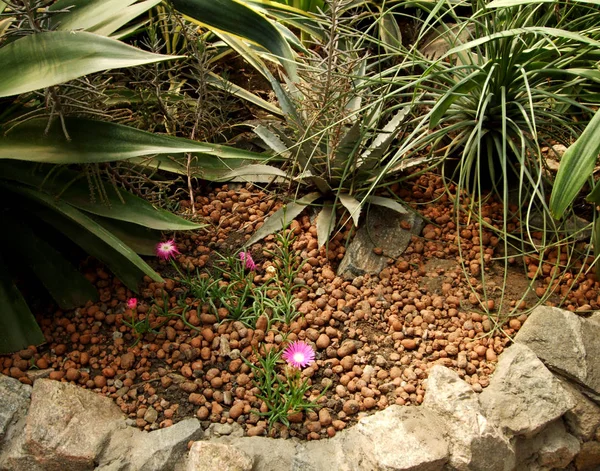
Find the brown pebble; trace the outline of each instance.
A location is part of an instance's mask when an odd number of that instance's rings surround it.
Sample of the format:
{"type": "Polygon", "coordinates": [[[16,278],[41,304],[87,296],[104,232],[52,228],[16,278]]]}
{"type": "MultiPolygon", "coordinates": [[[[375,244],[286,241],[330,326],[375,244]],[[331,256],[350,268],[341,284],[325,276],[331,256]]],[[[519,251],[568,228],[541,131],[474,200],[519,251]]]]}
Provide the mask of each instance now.
{"type": "Polygon", "coordinates": [[[329,409],[323,408],[318,413],[319,417],[319,421],[321,425],[325,427],[331,424],[332,423],[332,419],[331,415],[328,410],[329,409]]]}
{"type": "Polygon", "coordinates": [[[121,365],[120,365],[122,369],[128,370],[132,368],[135,362],[135,356],[133,352],[129,352],[122,355],[121,356],[121,365]]]}
{"type": "Polygon", "coordinates": [[[199,420],[205,420],[209,417],[210,413],[210,412],[207,407],[203,406],[201,407],[200,407],[196,413],[196,415],[199,420]]]}
{"type": "Polygon", "coordinates": [[[346,401],[343,405],[343,410],[345,414],[350,415],[356,414],[360,409],[360,406],[357,400],[350,400],[346,401]]]}
{"type": "Polygon", "coordinates": [[[418,347],[417,346],[416,340],[411,338],[401,339],[401,345],[407,350],[413,350],[418,347]]]}
{"type": "Polygon", "coordinates": [[[321,349],[325,349],[329,346],[331,341],[330,340],[329,336],[325,334],[322,334],[317,338],[316,343],[317,348],[321,349]]]}
{"type": "Polygon", "coordinates": [[[229,417],[234,420],[236,420],[242,415],[244,411],[245,405],[243,402],[237,402],[230,408],[229,413],[229,417]]]}
{"type": "Polygon", "coordinates": [[[100,388],[104,388],[102,387],[106,386],[107,382],[105,377],[101,375],[96,375],[93,380],[94,382],[95,387],[100,388]]]}
{"type": "Polygon", "coordinates": [[[247,432],[247,436],[251,437],[254,436],[260,436],[264,434],[265,430],[264,426],[260,425],[250,427],[247,432]]]}
{"type": "Polygon", "coordinates": [[[492,348],[488,348],[485,354],[487,362],[488,361],[496,361],[497,359],[497,355],[495,352],[492,348]]]}
{"type": "Polygon", "coordinates": [[[66,373],[65,376],[68,381],[77,381],[80,379],[81,375],[80,371],[78,369],[74,368],[69,368],[66,373]]]}

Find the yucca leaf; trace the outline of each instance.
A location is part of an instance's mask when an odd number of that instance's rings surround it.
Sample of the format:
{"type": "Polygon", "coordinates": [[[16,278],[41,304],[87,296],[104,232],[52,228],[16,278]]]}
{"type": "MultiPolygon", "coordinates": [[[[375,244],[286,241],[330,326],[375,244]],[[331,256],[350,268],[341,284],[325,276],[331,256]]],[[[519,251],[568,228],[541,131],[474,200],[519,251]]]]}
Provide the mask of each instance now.
{"type": "Polygon", "coordinates": [[[186,220],[160,208],[156,208],[145,200],[123,190],[115,188],[112,184],[106,183],[104,187],[104,196],[102,201],[92,201],[88,182],[80,173],[62,169],[53,173],[47,178],[50,167],[46,168],[42,171],[32,171],[31,164],[24,162],[0,162],[0,174],[2,178],[20,183],[40,190],[77,208],[97,215],[132,223],[160,231],[168,231],[198,229],[204,226],[186,220]]]}
{"type": "Polygon", "coordinates": [[[8,269],[0,253],[0,305],[2,308],[0,311],[0,354],[9,354],[25,348],[30,345],[42,345],[46,340],[33,315],[27,305],[23,297],[13,282],[9,274],[8,269]]]}
{"type": "Polygon", "coordinates": [[[288,224],[294,219],[309,205],[322,196],[320,192],[314,192],[308,194],[296,201],[285,205],[265,220],[264,224],[257,230],[247,242],[246,245],[249,246],[259,241],[269,235],[280,230],[288,224]]]}
{"type": "Polygon", "coordinates": [[[31,270],[44,286],[61,309],[73,309],[84,304],[88,301],[98,299],[98,293],[95,287],[59,252],[42,238],[37,235],[32,228],[13,217],[4,214],[4,221],[11,229],[3,233],[2,238],[5,242],[5,247],[12,247],[12,250],[19,253],[19,258],[25,265],[29,266],[31,270]]]}
{"type": "Polygon", "coordinates": [[[40,118],[28,121],[13,128],[6,136],[0,137],[0,159],[11,159],[60,164],[106,162],[158,154],[175,154],[189,152],[203,153],[223,158],[230,158],[264,160],[264,155],[221,145],[202,143],[187,139],[147,132],[130,127],[114,123],[77,118],[64,118],[65,126],[70,139],[66,138],[62,130],[61,123],[56,119],[46,136],[44,132],[47,125],[47,119],[40,118]]]}
{"type": "Polygon", "coordinates": [[[156,255],[155,247],[161,240],[161,232],[143,227],[139,225],[117,220],[90,214],[91,218],[118,238],[139,255],[152,256],[156,255]]]}
{"type": "Polygon", "coordinates": [[[81,211],[62,201],[56,199],[36,190],[10,183],[5,181],[3,186],[14,193],[32,200],[35,204],[44,206],[38,212],[40,217],[63,233],[90,254],[106,264],[121,281],[132,290],[137,291],[138,286],[144,274],[156,281],[162,282],[164,280],[130,248],[123,242],[81,211]]]}
{"type": "Polygon", "coordinates": [[[264,47],[268,51],[278,57],[281,63],[291,77],[296,78],[296,68],[294,60],[294,53],[287,42],[272,22],[264,16],[248,6],[235,0],[172,0],[173,7],[192,21],[197,23],[253,42],[264,47]]]}
{"type": "Polygon", "coordinates": [[[561,159],[560,165],[552,191],[549,204],[550,211],[555,218],[560,219],[568,206],[572,203],[585,183],[592,175],[600,149],[600,111],[596,113],[579,138],[567,150],[561,159]]]}
{"type": "Polygon", "coordinates": [[[0,48],[0,97],[15,95],[59,84],[88,74],[105,70],[134,66],[168,60],[180,57],[155,54],[147,52],[110,38],[82,31],[50,31],[25,36],[0,48]]]}

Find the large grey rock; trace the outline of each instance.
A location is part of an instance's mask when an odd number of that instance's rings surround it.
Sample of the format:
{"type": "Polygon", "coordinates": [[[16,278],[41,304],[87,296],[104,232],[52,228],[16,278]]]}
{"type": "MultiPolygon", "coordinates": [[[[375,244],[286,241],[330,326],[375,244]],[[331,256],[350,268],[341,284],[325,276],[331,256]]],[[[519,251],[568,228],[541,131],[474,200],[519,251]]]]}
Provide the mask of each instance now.
{"type": "Polygon", "coordinates": [[[187,452],[187,446],[189,442],[202,438],[203,434],[200,422],[196,418],[191,418],[177,423],[173,426],[148,433],[143,432],[135,436],[135,440],[131,441],[131,451],[129,455],[129,461],[132,470],[149,471],[157,470],[166,471],[170,471],[174,469],[175,462],[187,452]]]}
{"type": "Polygon", "coordinates": [[[438,418],[436,413],[423,407],[413,408],[393,405],[382,411],[362,419],[344,434],[339,435],[347,467],[341,469],[363,470],[408,471],[435,471],[443,469],[449,458],[449,447],[444,438],[446,432],[444,423],[438,418]]]}
{"type": "Polygon", "coordinates": [[[253,471],[287,471],[292,469],[292,464],[296,451],[296,442],[292,440],[284,440],[261,437],[253,437],[233,438],[227,437],[223,441],[242,451],[252,458],[254,463],[253,471]]]}
{"type": "Polygon", "coordinates": [[[564,418],[570,432],[579,439],[583,441],[587,441],[592,440],[600,429],[600,407],[583,394],[573,384],[566,381],[561,381],[562,386],[570,393],[575,400],[575,407],[566,413],[564,418]]]}
{"type": "MultiPolygon", "coordinates": [[[[189,453],[186,471],[252,471],[253,467],[253,460],[249,455],[237,448],[227,444],[204,441],[197,441],[192,446],[189,453]]],[[[155,469],[163,469],[161,468],[152,468],[155,469]]]]}
{"type": "Polygon", "coordinates": [[[377,274],[387,266],[387,258],[398,258],[407,248],[413,235],[419,235],[422,228],[423,220],[417,215],[412,212],[402,214],[390,209],[372,205],[365,215],[365,219],[358,230],[338,268],[338,276],[348,279],[367,274],[377,274]],[[383,255],[376,255],[372,250],[377,247],[383,249],[383,255]],[[408,224],[412,227],[408,231],[401,226],[408,224]]]}
{"type": "Polygon", "coordinates": [[[550,368],[588,388],[587,393],[600,400],[600,333],[600,323],[584,319],[571,312],[556,308],[544,306],[540,306],[533,311],[515,338],[516,342],[526,345],[550,368]]]}
{"type": "Polygon", "coordinates": [[[9,470],[29,470],[39,468],[47,471],[81,471],[94,469],[96,459],[107,443],[111,434],[126,427],[121,411],[111,400],[71,384],[42,379],[34,383],[30,407],[19,447],[13,447],[4,464],[9,470]]]}
{"type": "Polygon", "coordinates": [[[517,343],[506,349],[500,357],[494,374],[491,379],[490,384],[479,396],[480,402],[484,414],[488,419],[502,427],[503,431],[509,435],[522,435],[526,437],[532,437],[549,423],[560,417],[575,406],[575,401],[559,382],[530,349],[524,345],[517,343]]]}
{"type": "Polygon", "coordinates": [[[457,373],[440,365],[435,365],[429,372],[426,391],[423,406],[435,411],[447,424],[447,439],[450,445],[450,466],[457,470],[466,470],[507,471],[513,469],[515,462],[515,454],[509,440],[496,426],[491,423],[481,414],[478,396],[468,384],[459,377],[457,373]]]}
{"type": "Polygon", "coordinates": [[[563,421],[559,419],[546,426],[541,432],[534,437],[529,439],[517,439],[515,447],[517,451],[517,455],[518,465],[515,469],[525,471],[549,471],[553,469],[565,469],[573,460],[580,450],[580,443],[574,436],[568,433],[564,425],[563,421]]]}
{"type": "Polygon", "coordinates": [[[17,422],[20,418],[25,416],[30,402],[31,392],[31,386],[26,385],[13,378],[6,376],[0,374],[0,447],[8,432],[9,427],[17,422]]]}
{"type": "Polygon", "coordinates": [[[188,443],[204,437],[204,433],[198,420],[193,418],[181,421],[170,427],[150,432],[144,432],[132,427],[128,427],[113,434],[103,453],[98,459],[99,465],[95,471],[124,471],[143,470],[150,471],[154,470],[169,471],[174,470],[176,465],[185,455],[188,443]]]}

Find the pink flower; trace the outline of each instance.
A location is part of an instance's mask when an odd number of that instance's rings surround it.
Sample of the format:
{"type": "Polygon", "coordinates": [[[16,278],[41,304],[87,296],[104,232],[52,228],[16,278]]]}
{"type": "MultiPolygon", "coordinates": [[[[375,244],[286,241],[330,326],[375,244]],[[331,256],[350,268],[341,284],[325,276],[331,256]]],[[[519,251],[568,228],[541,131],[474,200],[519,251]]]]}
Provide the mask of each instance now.
{"type": "Polygon", "coordinates": [[[137,298],[131,298],[127,300],[127,307],[130,309],[136,309],[137,305],[137,298]]]}
{"type": "Polygon", "coordinates": [[[244,266],[250,270],[254,270],[256,269],[256,265],[251,256],[249,252],[245,252],[243,251],[239,253],[239,257],[241,261],[246,265],[244,266]]]}
{"type": "Polygon", "coordinates": [[[311,346],[303,341],[295,341],[288,345],[284,351],[282,356],[285,361],[290,365],[297,368],[302,368],[313,362],[315,358],[315,353],[311,346]]]}
{"type": "Polygon", "coordinates": [[[174,258],[175,254],[180,254],[175,243],[174,239],[170,240],[157,244],[156,249],[156,253],[159,258],[164,258],[162,259],[167,260],[170,258],[174,258]]]}

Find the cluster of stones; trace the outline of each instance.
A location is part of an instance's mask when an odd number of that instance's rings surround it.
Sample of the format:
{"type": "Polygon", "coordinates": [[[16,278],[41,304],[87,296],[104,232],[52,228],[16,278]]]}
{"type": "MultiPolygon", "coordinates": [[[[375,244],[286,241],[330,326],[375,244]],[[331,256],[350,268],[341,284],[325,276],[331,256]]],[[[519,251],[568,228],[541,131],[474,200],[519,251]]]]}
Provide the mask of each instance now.
{"type": "Polygon", "coordinates": [[[423,405],[410,407],[391,406],[365,418],[330,439],[309,442],[246,436],[238,424],[212,424],[204,429],[198,419],[187,419],[165,429],[145,432],[128,425],[119,408],[110,400],[70,384],[42,379],[34,381],[33,387],[0,375],[0,470],[23,471],[82,470],[124,471],[134,469],[187,471],[220,470],[268,471],[273,470],[392,470],[396,471],[479,470],[491,471],[568,469],[586,471],[598,469],[600,463],[600,315],[585,319],[567,311],[549,307],[538,307],[515,338],[515,343],[503,352],[488,387],[479,395],[453,371],[439,364],[429,368],[423,405]]]}

